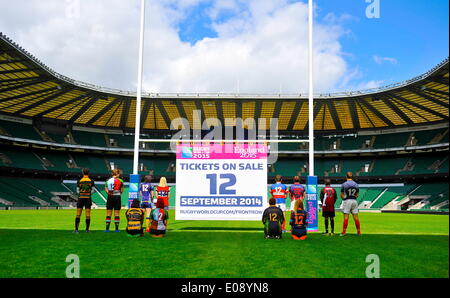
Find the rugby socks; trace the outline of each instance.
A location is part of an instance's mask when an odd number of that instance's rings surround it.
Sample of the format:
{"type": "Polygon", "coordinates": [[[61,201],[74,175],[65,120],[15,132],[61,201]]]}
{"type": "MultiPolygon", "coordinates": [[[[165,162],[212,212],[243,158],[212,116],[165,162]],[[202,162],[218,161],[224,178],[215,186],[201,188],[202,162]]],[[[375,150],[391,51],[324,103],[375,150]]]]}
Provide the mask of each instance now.
{"type": "Polygon", "coordinates": [[[357,230],[357,234],[361,234],[360,227],[360,223],[359,219],[357,220],[355,220],[355,225],[357,230]]]}
{"type": "Polygon", "coordinates": [[[109,216],[107,216],[106,219],[106,230],[109,231],[111,221],[111,217],[109,216]]]}
{"type": "MultiPolygon", "coordinates": [[[[335,234],[334,233],[334,219],[332,216],[330,219],[331,229],[331,233],[335,234]]],[[[327,230],[328,232],[328,227],[327,230]]]]}
{"type": "Polygon", "coordinates": [[[150,217],[147,217],[146,220],[146,231],[149,231],[150,229],[150,217]]]}
{"type": "Polygon", "coordinates": [[[348,219],[344,219],[343,226],[343,230],[342,234],[346,234],[346,230],[348,225],[348,219]]]}
{"type": "Polygon", "coordinates": [[[86,221],[85,219],[86,225],[86,231],[89,231],[90,225],[90,217],[86,217],[86,221]]]}
{"type": "Polygon", "coordinates": [[[79,226],[80,222],[80,218],[78,215],[75,220],[75,230],[78,231],[79,226]]]}
{"type": "Polygon", "coordinates": [[[116,231],[119,230],[120,217],[119,216],[115,216],[114,223],[115,223],[115,227],[116,231]]]}
{"type": "Polygon", "coordinates": [[[328,217],[325,217],[325,232],[328,233],[328,217]]]}

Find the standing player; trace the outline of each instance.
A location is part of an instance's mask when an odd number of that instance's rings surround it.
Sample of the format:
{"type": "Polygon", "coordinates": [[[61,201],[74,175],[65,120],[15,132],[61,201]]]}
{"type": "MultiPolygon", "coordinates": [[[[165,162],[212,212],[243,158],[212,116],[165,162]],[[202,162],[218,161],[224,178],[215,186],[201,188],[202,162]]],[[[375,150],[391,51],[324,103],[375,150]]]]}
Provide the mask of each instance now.
{"type": "Polygon", "coordinates": [[[305,193],[305,189],[303,185],[300,184],[300,178],[299,176],[295,176],[294,179],[294,184],[289,188],[289,192],[291,200],[291,205],[290,210],[293,211],[294,211],[295,202],[298,200],[304,200],[305,193]]]}
{"type": "Polygon", "coordinates": [[[86,232],[89,232],[90,224],[91,209],[92,203],[91,194],[94,186],[94,182],[89,176],[89,171],[86,167],[82,170],[83,176],[77,183],[77,186],[79,195],[78,198],[76,215],[75,224],[75,229],[74,233],[79,233],[78,228],[79,228],[80,220],[83,208],[83,206],[86,210],[86,232]]]}
{"type": "Polygon", "coordinates": [[[153,198],[153,193],[154,189],[151,183],[152,176],[148,175],[144,177],[144,181],[141,185],[140,193],[141,193],[142,200],[141,209],[145,209],[146,215],[146,232],[149,232],[150,228],[150,213],[152,209],[153,207],[154,209],[153,198]]]}
{"type": "Polygon", "coordinates": [[[282,239],[282,227],[285,223],[285,219],[283,211],[278,207],[276,205],[276,199],[272,197],[269,201],[269,207],[265,209],[263,214],[262,221],[264,225],[264,230],[265,238],[271,238],[282,239]]]}
{"type": "Polygon", "coordinates": [[[169,202],[170,188],[167,184],[167,181],[165,177],[161,177],[160,180],[159,184],[156,189],[157,200],[161,199],[164,203],[164,209],[167,210],[169,209],[169,202]]]}
{"type": "Polygon", "coordinates": [[[334,226],[335,208],[335,204],[337,200],[337,197],[335,189],[331,187],[331,182],[327,179],[325,182],[325,188],[322,189],[320,193],[320,198],[322,205],[322,215],[325,219],[325,230],[324,235],[334,235],[334,226]],[[331,234],[328,234],[328,227],[329,219],[331,224],[331,234]]]}
{"type": "MultiPolygon", "coordinates": [[[[288,189],[286,185],[282,183],[282,179],[281,175],[277,175],[275,178],[275,182],[271,187],[270,193],[275,200],[276,202],[276,206],[282,210],[284,213],[286,210],[286,198],[288,191],[288,189]]],[[[283,232],[287,232],[285,228],[285,222],[283,222],[282,227],[283,232]]]]}
{"type": "Polygon", "coordinates": [[[107,210],[106,221],[106,228],[105,232],[109,232],[110,225],[111,221],[112,212],[114,209],[114,213],[115,217],[114,219],[115,227],[115,232],[119,232],[120,215],[121,203],[121,195],[123,192],[123,188],[124,186],[123,181],[120,177],[120,170],[115,168],[112,172],[112,178],[106,181],[105,190],[108,195],[106,206],[107,210]]]}
{"type": "Polygon", "coordinates": [[[357,234],[360,235],[361,234],[360,229],[360,222],[358,216],[358,208],[357,199],[359,195],[359,187],[357,183],[353,180],[353,176],[352,172],[347,172],[346,176],[348,180],[342,184],[341,193],[341,197],[343,200],[343,211],[344,215],[343,230],[341,236],[346,236],[346,231],[348,224],[349,214],[351,213],[353,217],[357,231],[357,234]]]}
{"type": "Polygon", "coordinates": [[[304,209],[303,201],[301,200],[297,200],[294,205],[293,212],[291,212],[290,224],[292,227],[292,238],[295,240],[305,240],[307,237],[307,227],[308,223],[307,218],[308,218],[308,214],[304,209]]]}

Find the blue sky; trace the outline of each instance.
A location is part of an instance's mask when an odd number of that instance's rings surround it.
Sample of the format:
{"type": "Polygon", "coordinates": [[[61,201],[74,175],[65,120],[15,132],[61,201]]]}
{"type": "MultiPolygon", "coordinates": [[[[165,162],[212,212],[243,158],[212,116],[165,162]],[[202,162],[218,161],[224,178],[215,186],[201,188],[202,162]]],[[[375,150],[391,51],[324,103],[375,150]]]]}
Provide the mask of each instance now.
{"type": "MultiPolygon", "coordinates": [[[[363,0],[315,0],[316,10],[315,21],[319,24],[328,24],[336,22],[348,31],[340,40],[345,57],[351,68],[359,70],[361,73],[352,78],[354,85],[371,79],[382,85],[393,83],[408,79],[424,73],[448,57],[449,45],[449,13],[449,0],[380,0],[380,19],[374,18],[370,19],[366,17],[366,7],[371,4],[363,0]],[[335,16],[330,19],[330,13],[335,16]]],[[[178,32],[181,40],[193,44],[206,37],[217,39],[218,35],[212,27],[212,21],[208,13],[213,1],[205,1],[188,10],[183,21],[179,23],[178,32]]],[[[222,23],[236,14],[232,11],[223,11],[215,22],[222,23]]],[[[247,9],[246,5],[241,5],[241,10],[247,9]]],[[[293,0],[289,2],[307,2],[293,0]]]]}
{"type": "MultiPolygon", "coordinates": [[[[147,0],[143,87],[145,92],[174,93],[238,93],[295,94],[307,92],[307,0],[147,0]]],[[[380,19],[370,19],[366,17],[367,0],[315,0],[315,92],[324,93],[368,89],[403,81],[424,73],[448,57],[449,0],[380,0],[380,19]]],[[[0,0],[0,30],[48,66],[57,72],[74,79],[106,87],[132,91],[136,89],[139,24],[139,0],[18,0],[14,1],[0,0]]]]}

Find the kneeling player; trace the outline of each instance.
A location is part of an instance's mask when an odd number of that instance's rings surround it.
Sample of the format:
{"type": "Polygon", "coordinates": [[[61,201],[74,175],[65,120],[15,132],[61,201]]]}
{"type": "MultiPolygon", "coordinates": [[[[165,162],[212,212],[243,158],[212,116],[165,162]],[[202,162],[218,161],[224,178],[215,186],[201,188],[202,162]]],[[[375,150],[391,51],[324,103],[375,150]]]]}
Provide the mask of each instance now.
{"type": "Polygon", "coordinates": [[[169,217],[168,212],[165,208],[164,200],[162,199],[158,199],[156,204],[156,208],[152,210],[150,216],[151,220],[150,233],[152,237],[163,238],[166,233],[168,225],[168,221],[169,217]]]}
{"type": "Polygon", "coordinates": [[[126,232],[131,236],[136,236],[134,237],[143,236],[143,228],[144,212],[140,207],[140,203],[138,199],[134,199],[132,202],[131,206],[126,212],[126,217],[128,222],[126,232]]]}
{"type": "Polygon", "coordinates": [[[269,201],[269,207],[265,209],[263,214],[262,221],[264,225],[264,230],[265,238],[271,238],[282,239],[282,227],[285,222],[284,213],[280,208],[276,206],[276,199],[272,197],[269,201]]]}
{"type": "Polygon", "coordinates": [[[294,210],[291,214],[290,224],[292,228],[292,238],[296,240],[305,240],[307,236],[307,218],[308,214],[307,213],[304,209],[303,201],[301,200],[295,200],[294,210]]]}

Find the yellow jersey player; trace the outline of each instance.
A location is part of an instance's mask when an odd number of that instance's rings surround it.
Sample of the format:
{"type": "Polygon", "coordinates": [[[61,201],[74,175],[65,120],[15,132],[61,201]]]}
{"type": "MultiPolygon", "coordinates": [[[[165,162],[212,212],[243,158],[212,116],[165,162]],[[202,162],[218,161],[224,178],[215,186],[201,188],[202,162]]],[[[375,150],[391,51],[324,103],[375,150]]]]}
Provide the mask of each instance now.
{"type": "Polygon", "coordinates": [[[92,201],[91,196],[92,191],[94,186],[94,182],[89,176],[89,170],[85,168],[82,170],[83,176],[77,183],[78,193],[77,211],[76,209],[75,229],[73,233],[79,233],[78,229],[79,229],[80,220],[83,208],[85,208],[86,212],[86,232],[90,232],[90,221],[92,201]]]}
{"type": "Polygon", "coordinates": [[[127,219],[127,227],[126,231],[130,237],[139,237],[143,236],[143,229],[144,213],[143,209],[140,208],[140,202],[137,198],[132,201],[131,207],[127,210],[125,214],[127,219]]]}

